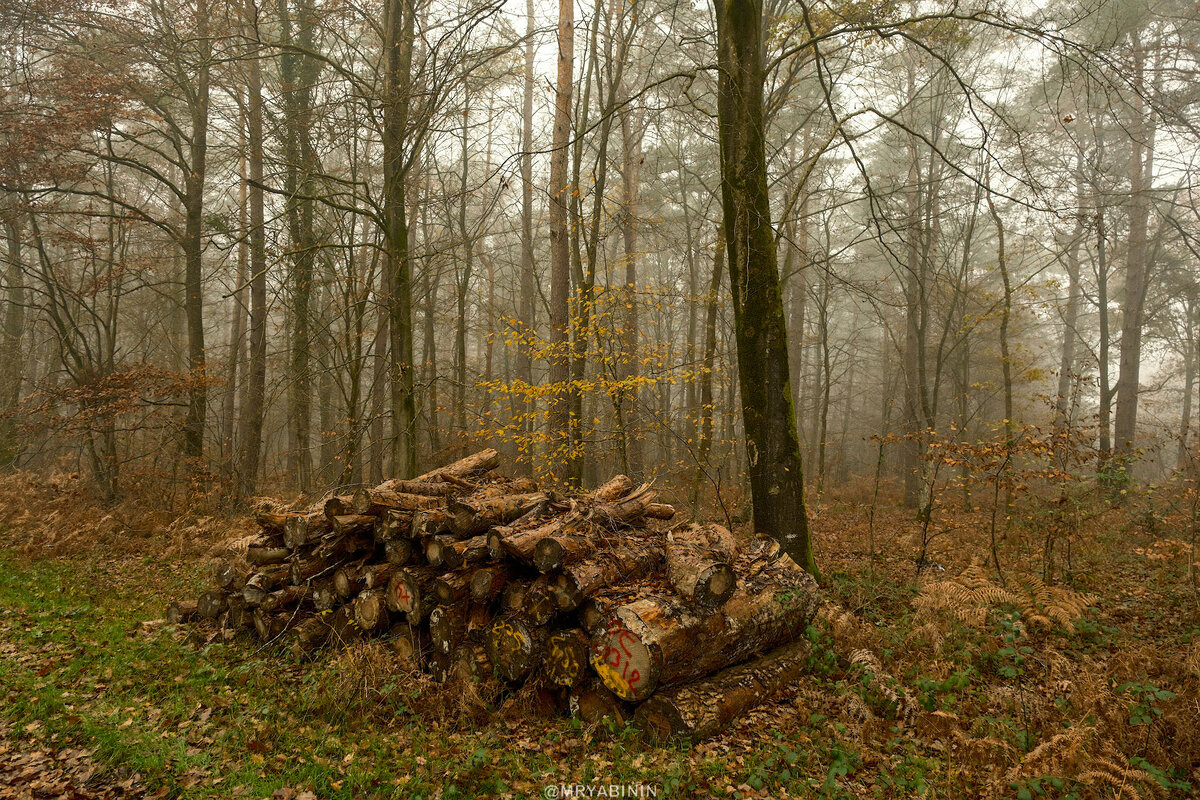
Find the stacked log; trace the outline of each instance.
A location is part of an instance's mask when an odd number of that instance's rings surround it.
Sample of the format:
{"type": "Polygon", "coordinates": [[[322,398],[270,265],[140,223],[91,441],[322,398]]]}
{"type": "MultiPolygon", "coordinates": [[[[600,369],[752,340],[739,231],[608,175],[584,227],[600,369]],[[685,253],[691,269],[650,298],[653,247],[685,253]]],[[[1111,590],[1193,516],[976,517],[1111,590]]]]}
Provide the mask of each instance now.
{"type": "Polygon", "coordinates": [[[742,545],[721,525],[668,524],[676,512],[648,485],[637,486],[620,474],[587,494],[541,491],[531,480],[498,475],[499,454],[490,448],[414,478],[339,490],[308,506],[258,515],[260,533],[243,558],[215,565],[213,586],[194,601],[172,602],[166,617],[173,624],[213,622],[248,632],[301,658],[373,637],[386,639],[397,658],[441,681],[495,681],[511,689],[533,680],[541,692],[588,723],[633,721],[654,738],[700,739],[715,734],[794,677],[804,661],[802,635],[817,609],[816,583],[769,539],[742,545]]]}

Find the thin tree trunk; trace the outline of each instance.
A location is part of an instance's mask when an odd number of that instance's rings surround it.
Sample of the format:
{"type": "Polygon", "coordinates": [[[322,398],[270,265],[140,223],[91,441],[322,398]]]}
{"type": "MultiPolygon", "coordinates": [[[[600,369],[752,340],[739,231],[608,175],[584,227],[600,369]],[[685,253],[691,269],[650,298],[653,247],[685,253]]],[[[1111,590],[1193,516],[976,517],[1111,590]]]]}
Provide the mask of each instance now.
{"type": "MultiPolygon", "coordinates": [[[[533,384],[531,349],[533,345],[532,338],[536,332],[534,243],[533,234],[533,183],[532,170],[534,67],[535,49],[534,44],[535,22],[533,0],[526,1],[525,55],[522,118],[522,146],[521,163],[522,197],[520,291],[518,307],[519,335],[515,358],[515,377],[526,386],[525,400],[517,405],[520,418],[518,428],[532,449],[536,404],[530,389],[533,384]]],[[[525,454],[532,460],[537,454],[531,449],[525,454]]]]}
{"type": "Polygon", "coordinates": [[[3,328],[0,343],[0,407],[0,466],[14,465],[19,454],[12,418],[7,414],[20,400],[23,381],[25,360],[22,348],[25,325],[25,307],[28,300],[23,271],[22,233],[15,210],[5,224],[7,243],[7,265],[5,274],[7,293],[3,317],[3,328]]]}
{"type": "Polygon", "coordinates": [[[388,0],[386,7],[386,34],[384,53],[386,82],[383,135],[385,229],[388,273],[390,277],[388,304],[391,360],[391,405],[393,425],[393,471],[397,477],[410,478],[417,474],[416,406],[414,389],[409,238],[406,216],[406,180],[408,171],[406,160],[406,142],[411,86],[412,51],[415,37],[415,11],[413,0],[388,0]]]}
{"type": "Polygon", "coordinates": [[[425,299],[423,315],[423,338],[422,383],[427,387],[426,394],[427,419],[429,427],[429,437],[431,452],[440,452],[441,442],[439,384],[437,366],[436,314],[441,275],[430,263],[422,272],[423,295],[425,299]]]}
{"type": "Polygon", "coordinates": [[[239,374],[244,353],[245,324],[248,309],[245,300],[245,288],[249,278],[249,260],[247,182],[248,164],[245,156],[244,123],[239,119],[239,138],[243,154],[239,161],[239,184],[238,229],[241,234],[237,254],[237,267],[235,275],[235,287],[231,301],[231,319],[229,352],[227,368],[227,388],[223,405],[221,440],[222,455],[230,475],[234,474],[233,466],[236,460],[235,435],[236,407],[239,385],[239,374]]]}
{"type": "Polygon", "coordinates": [[[571,378],[572,357],[570,335],[570,232],[568,228],[568,209],[571,189],[568,177],[568,147],[570,138],[574,51],[574,0],[559,0],[558,43],[558,62],[551,160],[550,189],[550,220],[551,272],[549,381],[554,386],[549,405],[549,448],[556,478],[568,481],[575,471],[571,437],[572,423],[568,385],[571,378]]]}
{"type": "MultiPolygon", "coordinates": [[[[375,485],[383,482],[387,448],[384,420],[389,369],[388,349],[390,309],[389,304],[390,292],[388,275],[384,272],[379,275],[379,287],[376,291],[378,312],[375,336],[372,347],[371,408],[370,440],[371,448],[369,468],[370,482],[375,485]]],[[[379,257],[377,249],[373,258],[379,257]]]]}
{"type": "Polygon", "coordinates": [[[197,36],[201,49],[195,93],[190,104],[191,127],[188,151],[188,168],[184,183],[185,230],[182,245],[185,261],[185,312],[187,323],[188,361],[193,387],[189,393],[187,412],[183,429],[183,452],[185,456],[198,462],[203,456],[205,423],[207,408],[207,370],[204,331],[203,258],[204,195],[207,153],[211,43],[208,38],[208,9],[206,0],[200,0],[196,7],[197,36]]]}
{"type": "Polygon", "coordinates": [[[625,267],[624,286],[625,312],[624,316],[623,345],[620,362],[623,367],[621,378],[626,385],[621,392],[621,414],[623,421],[625,448],[627,455],[627,474],[639,481],[644,470],[642,437],[638,418],[639,394],[636,384],[639,373],[639,331],[637,285],[638,212],[642,132],[639,113],[635,119],[632,111],[625,107],[620,114],[623,148],[622,154],[623,200],[623,234],[625,267]]]}
{"type": "Polygon", "coordinates": [[[1188,462],[1193,395],[1195,386],[1197,345],[1196,326],[1200,321],[1197,317],[1198,297],[1194,292],[1188,296],[1185,312],[1185,375],[1182,407],[1177,449],[1177,467],[1181,470],[1185,468],[1188,462]]]}
{"type": "Polygon", "coordinates": [[[1114,426],[1115,454],[1123,459],[1131,459],[1135,453],[1136,426],[1139,397],[1139,384],[1145,299],[1149,272],[1147,235],[1154,156],[1154,125],[1151,111],[1146,110],[1143,95],[1145,91],[1144,66],[1145,54],[1136,33],[1133,37],[1133,55],[1135,91],[1133,97],[1135,120],[1131,138],[1129,227],[1126,268],[1122,299],[1122,324],[1114,426]]]}
{"type": "MultiPolygon", "coordinates": [[[[851,421],[854,417],[856,402],[855,388],[858,359],[852,356],[848,360],[848,365],[846,386],[837,452],[837,464],[836,479],[839,485],[845,485],[849,479],[850,458],[849,447],[849,434],[851,421]]],[[[850,329],[857,332],[859,328],[859,315],[856,307],[850,329]]],[[[855,352],[855,342],[853,337],[849,343],[851,353],[855,352]]]]}
{"type": "Polygon", "coordinates": [[[1001,274],[1003,286],[1003,302],[999,333],[1001,354],[1001,366],[1004,401],[1005,462],[1006,466],[1004,476],[1005,492],[1006,526],[1011,522],[1014,502],[1014,493],[1011,476],[1015,438],[1015,427],[1013,401],[1013,392],[1009,330],[1012,307],[1012,287],[1007,262],[1005,243],[1005,230],[998,211],[991,197],[989,188],[988,209],[996,227],[997,237],[997,263],[1001,274]]]}
{"type": "Polygon", "coordinates": [[[482,423],[489,427],[493,427],[489,418],[492,416],[492,383],[494,379],[494,344],[497,333],[496,304],[496,273],[494,261],[484,253],[478,254],[485,267],[487,276],[487,326],[484,339],[484,359],[483,382],[488,388],[483,393],[481,400],[481,409],[482,423]]]}
{"type": "Polygon", "coordinates": [[[1112,454],[1111,433],[1111,411],[1113,394],[1110,381],[1110,326],[1109,313],[1107,247],[1104,209],[1097,205],[1096,218],[1097,250],[1097,301],[1099,317],[1099,344],[1098,365],[1100,386],[1098,415],[1099,441],[1098,465],[1101,472],[1105,471],[1112,454]]]}
{"type": "Polygon", "coordinates": [[[1071,394],[1072,377],[1075,369],[1078,315],[1082,299],[1079,253],[1084,233],[1084,190],[1082,176],[1083,158],[1082,153],[1077,158],[1076,205],[1076,220],[1071,240],[1066,251],[1066,268],[1068,275],[1068,292],[1067,305],[1063,313],[1064,330],[1055,403],[1056,425],[1063,429],[1071,424],[1069,399],[1071,394]]]}
{"type": "Polygon", "coordinates": [[[808,289],[807,284],[809,260],[808,251],[808,192],[801,188],[802,194],[798,221],[788,220],[785,226],[788,241],[785,245],[785,261],[783,274],[790,277],[789,323],[789,372],[792,377],[791,388],[798,432],[803,430],[803,410],[804,404],[803,387],[808,289]]]}
{"type": "Polygon", "coordinates": [[[821,298],[819,305],[818,332],[821,344],[820,397],[820,405],[817,417],[817,434],[815,438],[818,452],[816,489],[818,498],[823,494],[826,471],[827,438],[828,430],[828,418],[830,403],[832,362],[829,319],[830,285],[829,266],[827,261],[822,273],[821,298]]]}
{"type": "MultiPolygon", "coordinates": [[[[248,60],[247,143],[250,267],[250,356],[247,398],[241,411],[240,428],[241,455],[239,469],[239,490],[244,497],[256,492],[262,442],[265,396],[267,300],[266,291],[267,273],[263,179],[264,166],[263,159],[262,79],[260,62],[255,53],[248,60]]],[[[257,0],[247,0],[245,8],[247,34],[257,41],[257,31],[253,24],[258,17],[257,0]]]]}
{"type": "Polygon", "coordinates": [[[717,327],[721,285],[724,267],[725,246],[719,228],[714,245],[713,267],[706,299],[705,336],[703,358],[699,378],[699,394],[700,418],[698,427],[697,460],[697,470],[693,482],[690,503],[695,514],[701,488],[710,477],[712,443],[714,430],[713,417],[714,408],[713,377],[717,346],[717,327]]]}
{"type": "MultiPolygon", "coordinates": [[[[922,193],[916,137],[910,134],[908,138],[909,165],[906,195],[907,202],[906,239],[906,262],[903,274],[905,302],[905,334],[903,350],[904,384],[904,433],[910,438],[902,444],[902,460],[905,505],[911,508],[921,507],[921,458],[924,435],[920,411],[920,351],[922,347],[922,328],[920,319],[924,289],[922,283],[920,248],[921,234],[921,219],[920,212],[922,193]]],[[[909,79],[909,96],[913,94],[913,78],[910,66],[909,79]]]]}
{"type": "Polygon", "coordinates": [[[454,420],[455,434],[461,438],[465,433],[466,419],[467,350],[466,346],[467,312],[467,300],[474,263],[474,247],[467,223],[469,150],[468,145],[469,99],[464,100],[461,139],[460,185],[458,214],[459,232],[461,239],[461,267],[456,273],[456,318],[454,364],[455,370],[454,393],[454,420]]]}
{"type": "Polygon", "coordinates": [[[289,0],[279,0],[281,48],[280,63],[284,122],[283,145],[285,164],[285,213],[290,244],[290,355],[289,364],[291,463],[295,479],[302,491],[311,488],[313,477],[311,404],[313,392],[311,363],[312,333],[311,307],[315,264],[314,203],[313,196],[316,159],[312,144],[312,93],[321,65],[308,55],[314,49],[312,0],[296,0],[298,24],[294,45],[289,0]]]}

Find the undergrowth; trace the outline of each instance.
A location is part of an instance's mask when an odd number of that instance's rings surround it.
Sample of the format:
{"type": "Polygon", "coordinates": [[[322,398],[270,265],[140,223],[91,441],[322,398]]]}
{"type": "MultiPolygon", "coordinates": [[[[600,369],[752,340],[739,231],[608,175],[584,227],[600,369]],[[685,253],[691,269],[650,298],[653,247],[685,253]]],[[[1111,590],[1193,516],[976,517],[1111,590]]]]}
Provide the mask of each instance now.
{"type": "Polygon", "coordinates": [[[133,509],[97,510],[67,477],[47,488],[23,477],[17,486],[0,482],[0,715],[30,748],[89,747],[109,768],[108,780],[137,774],[144,785],[177,797],[269,797],[287,787],[306,788],[321,797],[541,797],[547,785],[645,784],[663,797],[977,798],[1187,798],[1200,788],[1200,621],[1178,518],[1157,510],[1149,528],[1144,509],[1171,509],[1168,502],[1090,507],[1072,541],[1070,572],[1041,570],[1044,540],[1035,523],[1013,527],[999,543],[1005,578],[990,566],[986,526],[966,512],[955,522],[962,535],[939,537],[925,557],[938,568],[914,572],[911,511],[881,508],[875,516],[877,561],[869,564],[865,509],[848,503],[825,506],[813,527],[828,600],[811,627],[812,653],[803,679],[716,738],[694,747],[649,748],[632,729],[589,728],[551,714],[535,685],[510,697],[482,693],[475,684],[440,686],[394,662],[385,646],[369,643],[307,663],[258,647],[256,642],[156,623],[168,598],[195,593],[206,582],[207,557],[219,555],[251,527],[247,520],[198,515],[138,522],[133,509]]]}

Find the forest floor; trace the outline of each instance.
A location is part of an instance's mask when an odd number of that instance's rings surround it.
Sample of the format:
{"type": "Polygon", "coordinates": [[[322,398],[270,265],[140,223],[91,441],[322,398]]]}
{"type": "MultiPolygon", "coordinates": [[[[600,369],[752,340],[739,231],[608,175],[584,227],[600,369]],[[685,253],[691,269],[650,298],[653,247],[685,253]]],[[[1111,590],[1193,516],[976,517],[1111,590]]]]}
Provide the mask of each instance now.
{"type": "Polygon", "coordinates": [[[170,598],[194,596],[205,582],[208,560],[254,525],[241,517],[170,515],[159,496],[106,509],[92,503],[78,477],[15,475],[0,479],[0,798],[265,798],[570,797],[699,797],[958,798],[1185,797],[1200,789],[1200,605],[1187,568],[1195,556],[1183,513],[1156,495],[1130,496],[1120,509],[1097,503],[1075,519],[1069,559],[1043,584],[1045,520],[1031,512],[1012,524],[997,546],[1007,585],[984,563],[991,549],[988,512],[939,510],[927,568],[917,575],[920,528],[910,510],[881,505],[874,515],[874,564],[867,504],[829,498],[813,511],[814,544],[829,602],[812,628],[813,652],[807,676],[717,737],[693,747],[651,748],[632,730],[587,729],[568,719],[540,714],[534,693],[492,702],[398,669],[379,646],[364,645],[308,664],[259,649],[256,642],[162,624],[162,611],[170,598]]]}

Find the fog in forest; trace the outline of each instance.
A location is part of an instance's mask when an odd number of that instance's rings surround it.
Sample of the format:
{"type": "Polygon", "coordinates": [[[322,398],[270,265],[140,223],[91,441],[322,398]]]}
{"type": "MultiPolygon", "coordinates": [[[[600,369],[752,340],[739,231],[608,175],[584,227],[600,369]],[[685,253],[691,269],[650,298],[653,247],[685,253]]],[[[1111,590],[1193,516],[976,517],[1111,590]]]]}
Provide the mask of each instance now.
{"type": "MultiPolygon", "coordinates": [[[[722,197],[716,20],[707,4],[277,0],[7,0],[0,5],[0,219],[3,223],[0,460],[15,468],[79,470],[110,500],[139,485],[240,496],[380,483],[491,445],[535,478],[594,487],[616,471],[654,483],[692,507],[743,496],[757,447],[745,434],[722,197]]],[[[766,3],[761,60],[769,212],[786,337],[787,387],[810,505],[833,493],[896,498],[916,508],[948,486],[964,498],[1060,472],[1101,477],[1108,487],[1165,479],[1196,460],[1200,226],[1196,203],[1200,26],[1189,3],[766,3]]],[[[775,301],[748,285],[746,324],[775,301]]]]}

